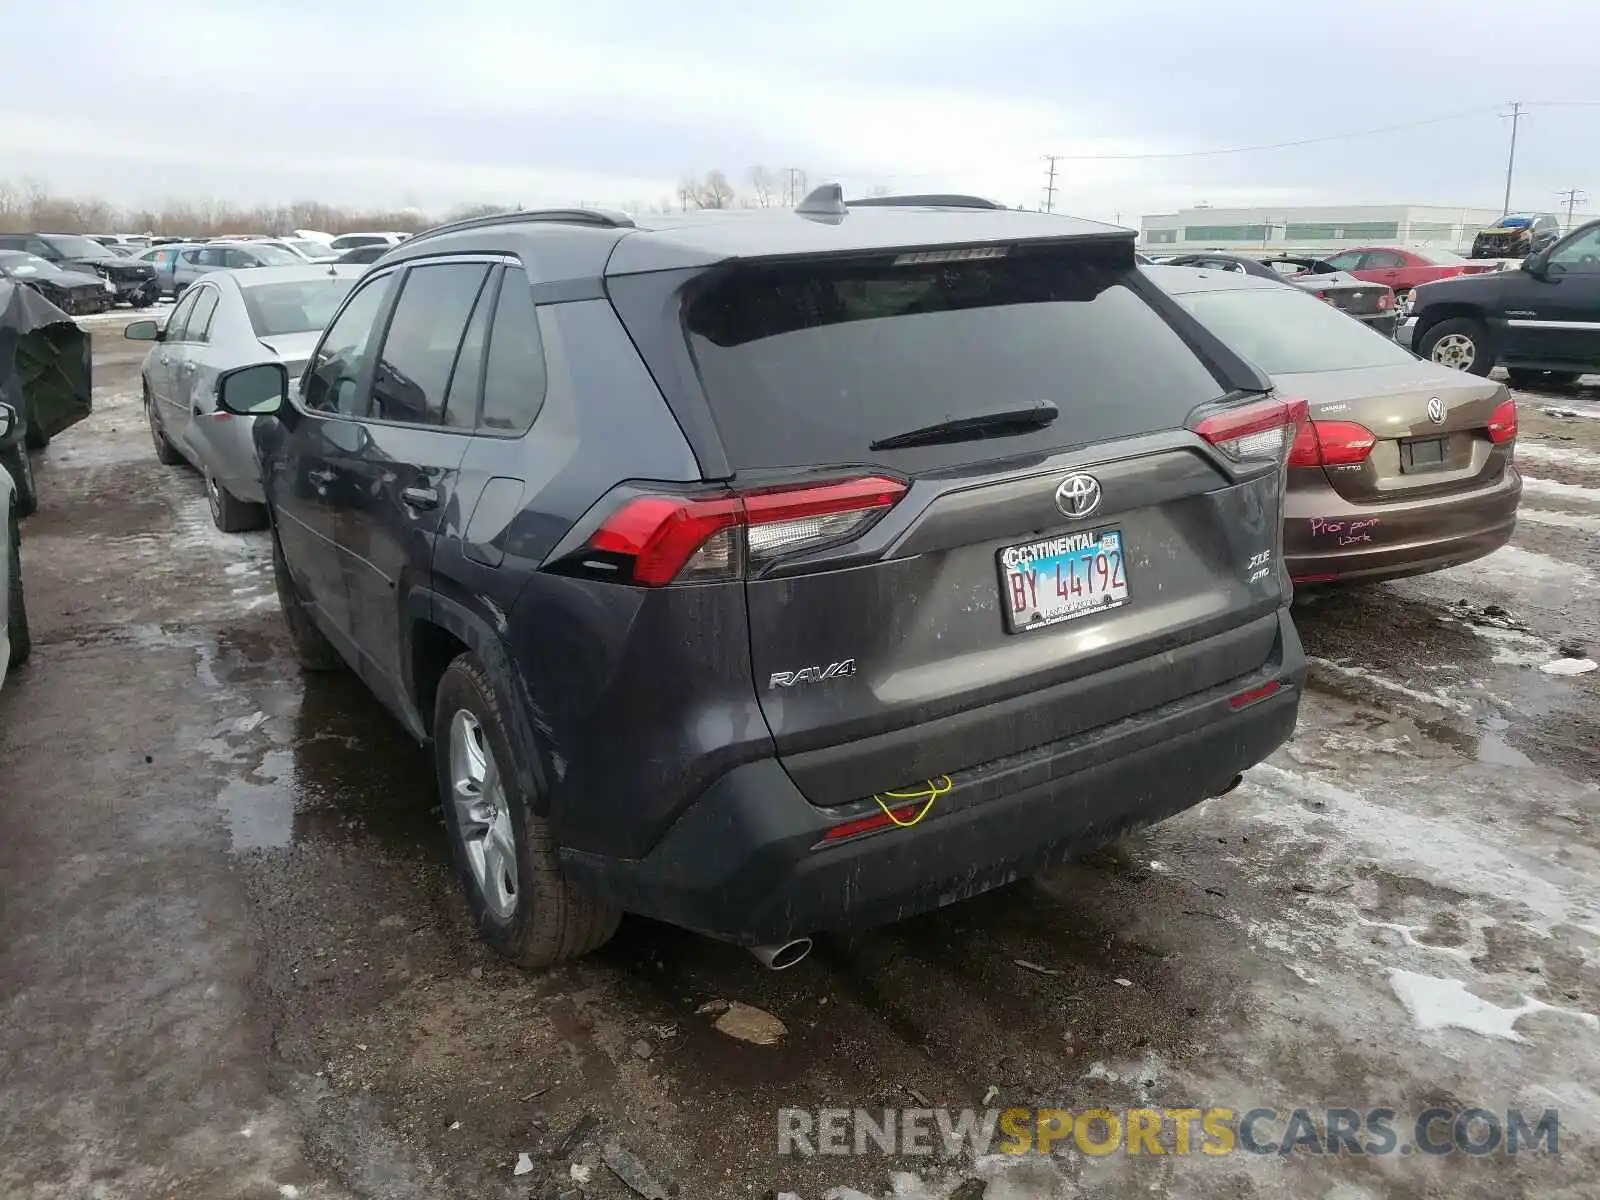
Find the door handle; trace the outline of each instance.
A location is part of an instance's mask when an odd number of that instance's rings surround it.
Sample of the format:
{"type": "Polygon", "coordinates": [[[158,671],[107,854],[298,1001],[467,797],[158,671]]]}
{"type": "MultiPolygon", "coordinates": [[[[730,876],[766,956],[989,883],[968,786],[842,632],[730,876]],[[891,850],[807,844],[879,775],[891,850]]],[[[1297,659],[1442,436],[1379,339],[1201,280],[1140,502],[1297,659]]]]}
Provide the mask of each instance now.
{"type": "Polygon", "coordinates": [[[403,502],[413,508],[424,510],[430,510],[436,507],[439,501],[439,494],[437,490],[431,487],[413,487],[404,488],[401,494],[403,502]]]}

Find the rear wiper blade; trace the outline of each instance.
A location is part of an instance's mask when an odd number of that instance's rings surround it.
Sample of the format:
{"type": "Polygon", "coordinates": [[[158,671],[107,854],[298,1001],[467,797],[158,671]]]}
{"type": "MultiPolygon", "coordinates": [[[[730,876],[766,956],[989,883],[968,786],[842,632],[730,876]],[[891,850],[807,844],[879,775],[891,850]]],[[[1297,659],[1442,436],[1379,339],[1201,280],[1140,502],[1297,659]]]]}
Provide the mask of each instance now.
{"type": "Polygon", "coordinates": [[[875,451],[944,444],[1027,432],[1049,426],[1060,415],[1058,407],[1048,400],[1039,400],[1026,405],[977,413],[962,417],[950,417],[940,422],[875,440],[868,447],[875,451]]]}

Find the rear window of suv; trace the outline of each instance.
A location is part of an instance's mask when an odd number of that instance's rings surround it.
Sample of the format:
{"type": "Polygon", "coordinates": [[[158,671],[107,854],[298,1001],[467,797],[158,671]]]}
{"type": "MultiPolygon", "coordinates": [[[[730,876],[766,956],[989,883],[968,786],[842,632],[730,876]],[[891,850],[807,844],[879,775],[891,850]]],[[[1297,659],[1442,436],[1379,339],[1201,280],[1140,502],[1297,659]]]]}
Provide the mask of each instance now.
{"type": "Polygon", "coordinates": [[[1131,265],[1091,252],[1005,248],[1002,257],[931,263],[909,254],[858,259],[741,266],[713,275],[685,305],[689,343],[726,453],[735,470],[880,461],[909,472],[1041,451],[1179,426],[1195,407],[1216,398],[1223,389],[1204,362],[1134,287],[1131,265]],[[1050,427],[981,440],[872,452],[874,441],[957,417],[1042,401],[1054,402],[1062,414],[1050,427]]]}

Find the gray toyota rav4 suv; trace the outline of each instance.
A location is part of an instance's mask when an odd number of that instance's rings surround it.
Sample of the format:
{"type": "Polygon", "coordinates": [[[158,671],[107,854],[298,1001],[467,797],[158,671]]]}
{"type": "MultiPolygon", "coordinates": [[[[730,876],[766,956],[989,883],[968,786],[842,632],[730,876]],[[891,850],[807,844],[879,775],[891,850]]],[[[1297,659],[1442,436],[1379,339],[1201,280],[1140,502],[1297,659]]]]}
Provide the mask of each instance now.
{"type": "Polygon", "coordinates": [[[796,962],[814,934],[885,923],[996,887],[1226,791],[1292,733],[1305,672],[1280,553],[1285,460],[1304,412],[1138,272],[1132,232],[945,195],[846,203],[832,187],[791,211],[626,216],[592,211],[525,212],[446,225],[396,246],[354,287],[297,382],[275,363],[225,375],[222,405],[255,421],[282,605],[297,656],[308,669],[350,665],[433,755],[453,850],[477,925],[492,946],[525,965],[545,965],[599,946],[629,910],[753,947],[772,966],[796,962]]]}

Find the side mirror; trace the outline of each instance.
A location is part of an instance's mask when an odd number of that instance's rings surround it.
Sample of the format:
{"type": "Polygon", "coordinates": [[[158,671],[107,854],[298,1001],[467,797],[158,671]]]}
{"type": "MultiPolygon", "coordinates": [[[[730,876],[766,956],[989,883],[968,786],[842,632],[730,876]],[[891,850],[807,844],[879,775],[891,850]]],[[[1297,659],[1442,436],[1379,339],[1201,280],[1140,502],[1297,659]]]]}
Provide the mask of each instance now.
{"type": "Polygon", "coordinates": [[[124,332],[125,339],[137,341],[148,341],[155,342],[163,340],[163,332],[157,321],[147,319],[133,322],[126,326],[124,332]]]}
{"type": "Polygon", "coordinates": [[[8,404],[0,403],[0,443],[7,441],[18,425],[17,411],[8,404]]]}
{"type": "Polygon", "coordinates": [[[241,416],[277,416],[287,403],[289,381],[287,369],[281,363],[273,362],[243,367],[224,372],[219,377],[217,387],[218,407],[227,412],[241,416]]]}
{"type": "Polygon", "coordinates": [[[1543,279],[1546,274],[1546,255],[1542,252],[1536,252],[1525,257],[1521,264],[1521,270],[1537,279],[1543,279]]]}

